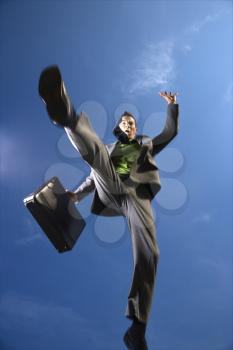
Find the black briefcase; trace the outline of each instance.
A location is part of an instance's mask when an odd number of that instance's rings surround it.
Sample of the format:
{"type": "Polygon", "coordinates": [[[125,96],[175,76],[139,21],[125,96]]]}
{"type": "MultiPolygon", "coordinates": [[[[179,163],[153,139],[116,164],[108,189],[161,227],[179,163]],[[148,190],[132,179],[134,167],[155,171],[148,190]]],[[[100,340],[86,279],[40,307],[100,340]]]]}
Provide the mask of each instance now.
{"type": "Polygon", "coordinates": [[[31,213],[54,246],[60,253],[71,250],[79,237],[86,224],[84,220],[75,206],[74,202],[70,198],[63,186],[57,177],[53,177],[39,188],[37,191],[28,196],[23,200],[25,205],[31,213]]]}

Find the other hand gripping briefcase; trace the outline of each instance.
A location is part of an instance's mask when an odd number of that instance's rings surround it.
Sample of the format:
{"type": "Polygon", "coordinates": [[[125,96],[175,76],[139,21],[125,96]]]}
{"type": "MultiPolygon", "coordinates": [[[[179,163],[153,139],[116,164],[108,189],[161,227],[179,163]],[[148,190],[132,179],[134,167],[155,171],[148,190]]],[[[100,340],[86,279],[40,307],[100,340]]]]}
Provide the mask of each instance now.
{"type": "Polygon", "coordinates": [[[53,177],[39,188],[38,190],[25,198],[24,203],[54,246],[61,253],[72,249],[75,243],[79,237],[86,224],[82,217],[57,177],[53,177]]]}

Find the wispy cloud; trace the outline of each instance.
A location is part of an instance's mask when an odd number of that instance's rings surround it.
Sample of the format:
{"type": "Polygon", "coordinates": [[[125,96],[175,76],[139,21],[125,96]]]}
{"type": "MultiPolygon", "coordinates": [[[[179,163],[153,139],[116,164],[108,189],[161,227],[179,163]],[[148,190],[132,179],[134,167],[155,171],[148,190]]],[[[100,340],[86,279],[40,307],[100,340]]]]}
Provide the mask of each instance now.
{"type": "Polygon", "coordinates": [[[212,219],[212,215],[209,213],[205,213],[201,214],[193,219],[193,222],[197,222],[206,223],[210,222],[212,219]]]}
{"type": "Polygon", "coordinates": [[[230,103],[232,103],[233,101],[233,81],[231,81],[228,85],[225,92],[224,97],[224,101],[230,103]]]}
{"type": "Polygon", "coordinates": [[[189,54],[192,50],[192,46],[189,44],[185,44],[182,48],[183,51],[185,55],[189,54]]]}
{"type": "Polygon", "coordinates": [[[165,89],[171,86],[178,74],[175,56],[176,50],[180,50],[183,54],[188,55],[193,49],[191,42],[195,35],[199,35],[204,28],[204,27],[220,18],[222,14],[226,13],[227,9],[223,6],[220,10],[215,10],[215,12],[206,14],[203,18],[199,19],[184,29],[180,34],[175,37],[154,43],[150,42],[146,44],[135,61],[130,63],[130,72],[125,82],[122,86],[123,92],[138,95],[147,94],[156,88],[165,89]]]}
{"type": "Polygon", "coordinates": [[[203,18],[199,20],[192,24],[190,25],[192,26],[188,27],[188,30],[192,32],[199,33],[204,27],[205,26],[209,23],[214,21],[219,18],[222,13],[223,13],[223,9],[220,10],[220,11],[210,14],[208,14],[203,18]]]}
{"type": "Polygon", "coordinates": [[[19,245],[25,246],[30,244],[38,240],[41,240],[42,239],[42,235],[40,234],[34,234],[36,235],[29,236],[25,236],[20,238],[16,240],[16,244],[19,245]]]}
{"type": "Polygon", "coordinates": [[[193,48],[191,44],[190,43],[194,37],[201,34],[202,30],[209,24],[212,22],[214,22],[220,18],[224,14],[229,10],[224,6],[219,9],[207,14],[202,18],[198,19],[185,28],[184,29],[180,36],[177,37],[177,43],[181,43],[180,45],[183,52],[187,55],[193,48]],[[181,42],[185,41],[185,44],[181,42]]]}
{"type": "Polygon", "coordinates": [[[13,138],[11,138],[2,130],[1,129],[0,139],[1,155],[0,172],[1,176],[7,175],[8,176],[9,171],[8,171],[10,163],[12,166],[12,163],[14,164],[15,162],[10,162],[10,159],[12,159],[14,154],[15,154],[15,150],[16,146],[13,140],[13,138]]]}
{"type": "Polygon", "coordinates": [[[26,246],[37,241],[42,239],[43,238],[40,227],[38,225],[36,222],[34,222],[33,218],[24,218],[22,223],[23,227],[23,231],[25,234],[18,238],[17,238],[15,242],[17,245],[26,246]]]}
{"type": "Polygon", "coordinates": [[[157,87],[168,85],[174,79],[176,75],[175,70],[175,65],[173,57],[174,45],[174,40],[168,40],[166,41],[162,41],[156,44],[147,44],[144,50],[140,56],[139,56],[134,65],[133,74],[130,76],[129,87],[128,91],[131,93],[143,94],[157,87]]]}

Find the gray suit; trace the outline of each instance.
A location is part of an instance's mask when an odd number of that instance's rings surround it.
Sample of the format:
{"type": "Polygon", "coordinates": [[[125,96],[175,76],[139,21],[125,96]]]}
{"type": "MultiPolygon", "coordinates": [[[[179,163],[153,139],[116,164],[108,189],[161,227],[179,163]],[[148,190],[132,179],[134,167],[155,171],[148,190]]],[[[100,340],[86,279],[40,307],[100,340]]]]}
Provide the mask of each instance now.
{"type": "Polygon", "coordinates": [[[152,302],[153,291],[155,283],[156,270],[159,256],[159,250],[156,237],[156,230],[154,222],[153,212],[151,206],[151,201],[159,191],[161,187],[158,168],[153,157],[161,151],[176,135],[178,131],[178,104],[168,104],[167,111],[167,117],[164,129],[159,135],[151,139],[147,136],[137,134],[136,139],[141,147],[139,156],[132,166],[129,178],[123,182],[116,172],[111,158],[116,142],[107,146],[103,144],[93,129],[84,113],[81,113],[74,129],[65,128],[67,134],[75,148],[79,151],[82,157],[91,166],[91,173],[75,192],[79,201],[91,192],[95,190],[94,197],[91,210],[94,214],[107,216],[122,215],[126,217],[131,235],[134,262],[133,273],[125,316],[132,319],[134,316],[141,322],[147,323],[152,302]]]}

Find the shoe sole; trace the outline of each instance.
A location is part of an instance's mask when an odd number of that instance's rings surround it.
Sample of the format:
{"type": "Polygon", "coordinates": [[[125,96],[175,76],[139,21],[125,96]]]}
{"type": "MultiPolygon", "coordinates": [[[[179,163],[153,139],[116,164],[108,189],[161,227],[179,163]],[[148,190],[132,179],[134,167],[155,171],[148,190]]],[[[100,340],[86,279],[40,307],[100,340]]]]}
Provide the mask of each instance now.
{"type": "Polygon", "coordinates": [[[39,81],[39,93],[44,102],[46,103],[50,102],[46,99],[55,91],[59,91],[57,90],[61,89],[62,79],[59,69],[57,66],[50,66],[42,71],[39,81]]]}
{"type": "Polygon", "coordinates": [[[66,117],[67,113],[67,107],[65,103],[62,98],[62,77],[59,70],[58,66],[51,66],[42,71],[40,76],[39,83],[39,94],[46,105],[49,116],[56,122],[56,115],[58,120],[63,117],[66,117]]]}

